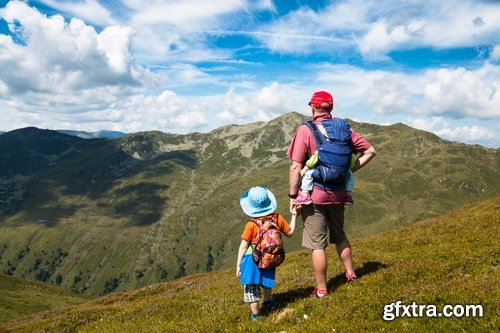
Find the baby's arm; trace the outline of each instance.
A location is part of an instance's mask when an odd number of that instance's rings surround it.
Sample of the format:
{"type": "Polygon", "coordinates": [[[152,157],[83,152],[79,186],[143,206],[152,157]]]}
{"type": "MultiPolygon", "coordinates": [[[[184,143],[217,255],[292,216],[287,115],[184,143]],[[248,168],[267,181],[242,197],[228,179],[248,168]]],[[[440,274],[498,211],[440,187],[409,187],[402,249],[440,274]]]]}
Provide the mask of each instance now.
{"type": "Polygon", "coordinates": [[[236,268],[236,277],[240,277],[241,275],[241,270],[240,265],[241,267],[241,261],[243,256],[247,250],[249,245],[249,242],[243,239],[242,240],[239,247],[238,252],[236,268]]]}
{"type": "Polygon", "coordinates": [[[308,170],[313,168],[317,165],[318,161],[318,151],[315,151],[313,155],[307,160],[304,166],[300,172],[301,177],[305,176],[304,175],[308,170]]]}
{"type": "Polygon", "coordinates": [[[301,177],[304,177],[304,174],[310,169],[307,165],[303,165],[305,166],[301,169],[300,174],[301,177]]]}

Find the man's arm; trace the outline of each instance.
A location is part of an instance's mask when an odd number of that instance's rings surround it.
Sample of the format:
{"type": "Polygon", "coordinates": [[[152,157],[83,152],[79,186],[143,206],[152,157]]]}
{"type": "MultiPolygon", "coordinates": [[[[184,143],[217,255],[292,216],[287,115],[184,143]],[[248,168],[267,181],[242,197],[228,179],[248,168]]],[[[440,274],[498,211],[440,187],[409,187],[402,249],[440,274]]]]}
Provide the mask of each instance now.
{"type": "Polygon", "coordinates": [[[374,147],[370,146],[369,148],[364,151],[360,152],[361,155],[356,161],[352,170],[354,172],[360,169],[365,166],[368,162],[376,156],[376,152],[374,147]]]}
{"type": "Polygon", "coordinates": [[[290,167],[289,178],[289,183],[290,187],[289,190],[289,194],[293,195],[298,194],[300,187],[300,172],[302,168],[302,164],[292,160],[290,167]]]}
{"type": "MultiPolygon", "coordinates": [[[[289,177],[289,193],[290,195],[294,195],[298,194],[300,187],[300,181],[301,179],[300,172],[302,168],[302,164],[299,163],[292,160],[290,168],[289,177]]],[[[293,202],[293,198],[290,198],[290,211],[292,215],[297,213],[296,206],[293,202]]]]}

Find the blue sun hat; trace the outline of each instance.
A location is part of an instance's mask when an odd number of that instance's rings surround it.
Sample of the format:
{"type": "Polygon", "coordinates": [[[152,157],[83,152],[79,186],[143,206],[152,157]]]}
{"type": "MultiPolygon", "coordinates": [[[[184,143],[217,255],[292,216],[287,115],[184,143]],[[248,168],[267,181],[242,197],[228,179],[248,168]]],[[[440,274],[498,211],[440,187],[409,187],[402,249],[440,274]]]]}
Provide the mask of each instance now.
{"type": "Polygon", "coordinates": [[[240,197],[240,204],[245,214],[251,217],[259,217],[267,215],[275,211],[277,206],[277,202],[275,197],[273,193],[268,189],[260,186],[256,186],[249,189],[244,192],[240,197]]]}

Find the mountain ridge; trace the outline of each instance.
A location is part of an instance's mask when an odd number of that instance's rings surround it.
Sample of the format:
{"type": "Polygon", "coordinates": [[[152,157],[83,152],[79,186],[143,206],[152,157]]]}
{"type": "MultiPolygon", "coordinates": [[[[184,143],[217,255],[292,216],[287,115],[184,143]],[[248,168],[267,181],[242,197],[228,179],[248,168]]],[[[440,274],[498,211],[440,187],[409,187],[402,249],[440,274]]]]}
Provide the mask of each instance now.
{"type": "MultiPolygon", "coordinates": [[[[70,291],[98,295],[137,288],[153,283],[180,278],[186,275],[226,268],[233,264],[242,225],[246,218],[239,207],[238,198],[245,189],[258,184],[269,187],[277,196],[279,213],[288,216],[288,170],[290,163],[285,151],[296,127],[308,119],[305,115],[291,113],[268,121],[245,125],[230,125],[207,133],[171,134],[157,131],[133,133],[119,139],[83,139],[54,132],[40,130],[38,139],[33,141],[10,141],[11,133],[0,136],[0,220],[0,273],[36,279],[61,286],[70,291]],[[50,134],[54,140],[41,140],[50,134]]],[[[402,126],[382,126],[350,121],[353,128],[373,143],[379,155],[357,174],[354,206],[346,211],[346,228],[349,235],[360,236],[408,224],[441,214],[466,204],[492,197],[500,193],[500,150],[447,142],[429,133],[402,126]]],[[[291,251],[300,249],[300,240],[294,238],[288,246],[291,251]]]]}

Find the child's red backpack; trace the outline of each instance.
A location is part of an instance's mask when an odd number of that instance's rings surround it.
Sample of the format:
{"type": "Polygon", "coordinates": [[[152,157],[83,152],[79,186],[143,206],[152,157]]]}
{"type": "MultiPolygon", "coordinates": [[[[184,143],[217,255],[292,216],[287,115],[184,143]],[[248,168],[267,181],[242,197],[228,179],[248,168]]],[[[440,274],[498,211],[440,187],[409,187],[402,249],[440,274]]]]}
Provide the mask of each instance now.
{"type": "Polygon", "coordinates": [[[259,226],[258,239],[253,250],[253,259],[259,268],[265,269],[269,269],[277,267],[285,260],[285,253],[283,245],[283,239],[282,234],[277,224],[278,214],[274,213],[271,218],[265,220],[256,218],[251,220],[259,226]]]}

